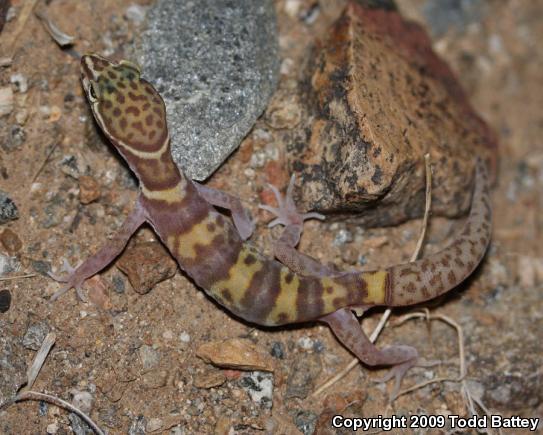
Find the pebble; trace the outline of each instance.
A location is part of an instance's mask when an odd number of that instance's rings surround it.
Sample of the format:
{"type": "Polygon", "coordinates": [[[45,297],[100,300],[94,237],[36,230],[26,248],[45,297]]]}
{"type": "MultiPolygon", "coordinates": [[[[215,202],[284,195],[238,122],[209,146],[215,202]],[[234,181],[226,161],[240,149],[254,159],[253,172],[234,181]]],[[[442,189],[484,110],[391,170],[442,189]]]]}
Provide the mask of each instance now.
{"type": "Polygon", "coordinates": [[[100,197],[101,193],[100,187],[97,181],[92,177],[83,175],[79,177],[79,199],[82,204],[88,204],[96,200],[100,197]]]}
{"type": "Polygon", "coordinates": [[[128,435],[145,435],[146,433],[146,420],[144,416],[142,415],[138,415],[132,422],[129,428],[128,435]]]}
{"type": "Polygon", "coordinates": [[[151,432],[159,430],[163,425],[163,423],[162,419],[158,418],[151,418],[147,424],[146,428],[147,432],[151,432]]]}
{"type": "Polygon", "coordinates": [[[206,343],[202,345],[197,349],[196,354],[200,358],[217,366],[222,367],[246,370],[273,371],[273,365],[268,355],[261,353],[252,342],[246,339],[234,338],[225,340],[206,343]]]}
{"type": "Polygon", "coordinates": [[[10,309],[11,303],[11,293],[7,290],[1,290],[0,293],[0,313],[4,313],[8,311],[10,309]]]}
{"type": "Polygon", "coordinates": [[[322,370],[320,359],[315,353],[299,353],[295,355],[294,360],[290,366],[290,371],[287,380],[287,384],[285,398],[290,398],[297,397],[302,399],[308,396],[314,387],[315,382],[318,378],[322,370]]]}
{"type": "Polygon", "coordinates": [[[299,338],[297,342],[300,347],[305,350],[310,350],[312,349],[314,345],[314,341],[311,338],[307,337],[304,336],[304,337],[299,338]]]}
{"type": "Polygon", "coordinates": [[[13,91],[10,86],[0,88],[0,117],[8,115],[12,112],[14,105],[13,91]]]}
{"type": "Polygon", "coordinates": [[[128,276],[127,277],[135,291],[140,294],[146,294],[158,283],[174,276],[177,270],[177,265],[161,243],[157,242],[145,242],[130,246],[125,251],[115,265],[128,276]]]}
{"type": "Polygon", "coordinates": [[[0,234],[0,242],[8,254],[12,256],[18,253],[22,248],[22,243],[20,239],[17,234],[13,231],[8,228],[3,230],[0,234]]]}
{"type": "Polygon", "coordinates": [[[284,359],[285,355],[285,353],[283,345],[281,342],[274,342],[271,349],[270,354],[275,358],[280,359],[284,359]]]}
{"type": "Polygon", "coordinates": [[[207,370],[202,373],[198,373],[194,378],[194,386],[198,388],[202,388],[207,389],[220,386],[226,381],[226,377],[221,371],[214,369],[216,370],[207,370]]]}
{"type": "Polygon", "coordinates": [[[57,422],[56,422],[48,425],[47,424],[46,430],[47,434],[55,434],[58,432],[59,428],[59,426],[57,422]]]}
{"type": "Polygon", "coordinates": [[[28,81],[26,77],[22,74],[20,73],[15,73],[17,74],[12,74],[10,77],[10,82],[15,85],[19,93],[26,93],[28,89],[28,81]]]}
{"type": "Polygon", "coordinates": [[[18,210],[15,204],[11,198],[9,198],[8,194],[0,189],[0,224],[3,224],[9,221],[17,219],[19,217],[18,210]]]}
{"type": "Polygon", "coordinates": [[[318,416],[311,411],[307,410],[300,410],[296,412],[294,420],[295,424],[301,432],[305,435],[309,435],[314,434],[318,416]]]}
{"type": "Polygon", "coordinates": [[[22,126],[17,124],[14,124],[10,127],[8,139],[4,146],[8,150],[14,150],[25,142],[26,138],[26,134],[22,126]]]}
{"type": "Polygon", "coordinates": [[[180,341],[182,341],[184,343],[189,343],[191,339],[190,335],[187,332],[183,331],[179,336],[180,341]]]}
{"type": "Polygon", "coordinates": [[[90,428],[85,421],[81,419],[76,413],[71,413],[67,416],[70,421],[70,426],[72,430],[75,435],[91,435],[94,433],[90,428]]]}
{"type": "Polygon", "coordinates": [[[146,15],[147,8],[136,4],[131,4],[126,10],[124,15],[128,21],[130,21],[137,25],[141,25],[145,19],[146,15]]]}
{"type": "Polygon", "coordinates": [[[46,336],[50,330],[49,326],[43,322],[38,322],[30,325],[26,331],[23,337],[22,343],[25,348],[30,349],[35,351],[39,350],[46,336]]]}
{"type": "Polygon", "coordinates": [[[179,167],[183,168],[190,178],[202,180],[208,177],[237,147],[266,107],[277,83],[280,60],[278,55],[277,32],[273,0],[240,0],[236,1],[206,0],[180,2],[176,0],[158,0],[148,11],[146,22],[147,28],[143,35],[141,45],[138,49],[138,63],[143,66],[143,73],[146,79],[156,84],[166,103],[169,129],[172,140],[172,154],[179,167]]]}
{"type": "Polygon", "coordinates": [[[144,369],[147,370],[157,366],[160,360],[160,353],[152,347],[147,345],[143,345],[139,348],[138,352],[144,369]]]}
{"type": "Polygon", "coordinates": [[[271,409],[273,402],[273,374],[259,371],[254,371],[241,378],[239,382],[243,389],[247,391],[252,401],[263,407],[271,409]]]}
{"type": "Polygon", "coordinates": [[[21,265],[17,258],[18,257],[13,257],[0,254],[0,276],[11,272],[17,271],[20,269],[21,265]]]}

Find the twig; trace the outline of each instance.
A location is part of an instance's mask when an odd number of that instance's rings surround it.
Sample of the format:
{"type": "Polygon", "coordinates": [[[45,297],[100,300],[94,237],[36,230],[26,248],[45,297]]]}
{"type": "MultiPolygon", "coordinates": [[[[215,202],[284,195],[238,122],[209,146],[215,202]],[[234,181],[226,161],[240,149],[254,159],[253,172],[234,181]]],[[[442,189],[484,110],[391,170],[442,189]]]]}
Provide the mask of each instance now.
{"type": "Polygon", "coordinates": [[[48,162],[51,156],[57,147],[60,142],[62,141],[63,137],[60,137],[53,143],[51,148],[50,149],[47,153],[45,158],[43,162],[38,169],[32,179],[30,184],[32,185],[36,180],[48,162]]]}
{"type": "Polygon", "coordinates": [[[75,37],[62,32],[50,18],[44,8],[43,8],[35,12],[36,17],[40,19],[44,26],[44,27],[53,40],[62,48],[72,45],[74,43],[75,37]]]}
{"type": "Polygon", "coordinates": [[[33,362],[31,366],[27,372],[27,383],[23,390],[31,389],[44,363],[46,358],[55,342],[56,338],[56,334],[50,331],[45,338],[38,352],[35,357],[33,362]]]}
{"type": "MultiPolygon", "coordinates": [[[[422,227],[416,247],[411,257],[410,262],[416,261],[420,253],[423,242],[425,238],[428,221],[431,205],[431,191],[432,179],[430,161],[430,154],[425,154],[426,189],[425,190],[426,197],[425,204],[425,211],[422,223],[422,227]]],[[[313,397],[318,395],[348,374],[360,362],[358,358],[353,358],[342,370],[319,386],[311,395],[313,397]]],[[[378,324],[370,335],[369,340],[374,343],[383,329],[391,314],[391,309],[387,308],[383,314],[378,324]]]]}
{"type": "Polygon", "coordinates": [[[458,323],[449,317],[439,314],[431,315],[427,312],[414,312],[406,315],[398,319],[394,326],[398,326],[409,320],[417,318],[425,318],[428,320],[439,320],[450,325],[457,331],[459,351],[460,367],[460,374],[456,377],[444,377],[432,379],[413,386],[399,392],[396,397],[403,395],[433,383],[450,381],[448,382],[460,382],[466,377],[465,355],[463,335],[463,329],[458,323]]]}
{"type": "Polygon", "coordinates": [[[29,278],[37,276],[37,274],[25,274],[27,275],[22,275],[10,277],[2,277],[1,276],[0,281],[8,281],[20,279],[29,278]]]}
{"type": "Polygon", "coordinates": [[[28,400],[44,401],[65,409],[76,414],[86,422],[96,434],[101,435],[105,435],[105,432],[101,430],[91,418],[82,411],[71,404],[57,397],[46,394],[33,391],[26,391],[17,395],[13,400],[13,402],[18,402],[28,400]]]}

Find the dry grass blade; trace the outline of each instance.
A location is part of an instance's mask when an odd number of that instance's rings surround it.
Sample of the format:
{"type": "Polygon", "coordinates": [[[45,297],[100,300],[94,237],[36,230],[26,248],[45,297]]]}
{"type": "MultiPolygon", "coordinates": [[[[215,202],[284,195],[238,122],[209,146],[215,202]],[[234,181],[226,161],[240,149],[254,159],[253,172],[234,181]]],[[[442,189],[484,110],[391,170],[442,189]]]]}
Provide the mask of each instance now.
{"type": "Polygon", "coordinates": [[[42,367],[44,362],[56,340],[56,336],[54,332],[50,332],[45,338],[38,352],[37,353],[31,366],[27,372],[27,384],[22,390],[31,389],[42,367]]]}
{"type": "Polygon", "coordinates": [[[31,400],[42,401],[50,403],[74,413],[84,420],[95,433],[99,435],[105,435],[105,432],[100,429],[92,420],[92,419],[79,409],[67,402],[57,397],[42,393],[31,391],[26,391],[17,395],[13,401],[18,402],[27,400],[31,400]]]}
{"type": "Polygon", "coordinates": [[[35,14],[41,21],[43,23],[46,30],[55,42],[61,47],[66,47],[71,45],[75,42],[75,37],[69,35],[61,31],[53,22],[49,17],[44,9],[39,9],[35,14]]]}
{"type": "MultiPolygon", "coordinates": [[[[424,157],[425,161],[426,182],[425,197],[425,210],[421,230],[417,244],[410,261],[416,261],[420,253],[424,239],[425,239],[431,205],[431,192],[432,178],[430,162],[430,155],[426,154],[424,157]]],[[[311,395],[313,397],[318,395],[348,374],[353,368],[359,364],[358,358],[353,358],[343,369],[331,378],[319,386],[311,395]]],[[[386,324],[391,314],[391,309],[387,308],[383,314],[378,324],[369,337],[369,340],[374,343],[386,324]]]]}
{"type": "Polygon", "coordinates": [[[4,277],[0,278],[0,281],[9,281],[21,279],[34,277],[38,275],[36,274],[24,274],[26,275],[21,275],[10,277],[4,277]]]}

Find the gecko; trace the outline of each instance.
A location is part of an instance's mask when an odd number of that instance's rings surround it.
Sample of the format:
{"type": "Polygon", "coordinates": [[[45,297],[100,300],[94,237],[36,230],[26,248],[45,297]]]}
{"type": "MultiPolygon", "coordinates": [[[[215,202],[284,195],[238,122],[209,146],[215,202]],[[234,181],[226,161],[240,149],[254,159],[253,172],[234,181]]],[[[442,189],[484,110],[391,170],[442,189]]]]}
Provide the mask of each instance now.
{"type": "Polygon", "coordinates": [[[149,224],[181,268],[206,294],[236,316],[250,323],[269,327],[318,321],[328,325],[339,341],[362,362],[368,366],[391,367],[386,379],[395,378],[395,393],[408,369],[420,363],[417,349],[406,345],[394,345],[378,348],[368,338],[361,328],[356,315],[373,306],[395,307],[416,304],[432,299],[453,289],[473,272],[484,256],[491,237],[491,211],[487,167],[481,158],[476,159],[471,208],[463,229],[449,245],[429,257],[413,262],[370,271],[338,271],[295,249],[302,235],[304,220],[323,217],[318,213],[298,213],[293,199],[294,177],[292,177],[284,198],[276,187],[271,186],[279,207],[261,206],[276,216],[269,226],[282,225],[283,229],[273,248],[274,258],[265,256],[249,241],[254,225],[237,197],[202,185],[189,179],[178,168],[171,157],[165,105],[156,89],[142,77],[138,66],[128,61],[113,62],[96,54],[85,54],[81,59],[82,84],[97,124],[139,180],[139,193],[133,209],[112,239],[75,269],[65,260],[63,274],[49,274],[64,285],[52,296],[53,300],[74,287],[83,301],[82,283],[106,267],[121,253],[132,235],[144,223],[149,224]],[[233,219],[228,218],[220,209],[227,209],[233,219]]]}

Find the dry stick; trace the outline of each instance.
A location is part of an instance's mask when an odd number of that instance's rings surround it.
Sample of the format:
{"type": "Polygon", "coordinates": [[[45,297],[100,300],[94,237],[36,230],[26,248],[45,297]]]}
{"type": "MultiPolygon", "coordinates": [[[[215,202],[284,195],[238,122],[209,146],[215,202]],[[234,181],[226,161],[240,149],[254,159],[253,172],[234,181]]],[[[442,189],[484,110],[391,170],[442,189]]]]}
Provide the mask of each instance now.
{"type": "Polygon", "coordinates": [[[55,141],[50,149],[47,153],[45,158],[43,162],[40,166],[31,180],[31,185],[35,182],[38,177],[48,162],[51,156],[63,138],[63,136],[62,136],[56,140],[55,141]]]}
{"type": "MultiPolygon", "coordinates": [[[[432,180],[430,162],[430,155],[426,154],[424,157],[425,161],[426,183],[425,196],[426,194],[425,207],[425,211],[422,223],[421,232],[414,252],[409,262],[412,262],[416,260],[422,247],[422,244],[425,238],[431,204],[431,188],[432,180]]],[[[324,383],[319,386],[311,395],[313,397],[318,395],[348,374],[360,362],[358,358],[353,358],[341,371],[324,383]]],[[[374,343],[391,315],[391,309],[387,308],[383,314],[378,324],[368,339],[373,343],[374,343]]]]}
{"type": "MultiPolygon", "coordinates": [[[[448,324],[457,330],[460,366],[459,375],[456,377],[442,377],[429,380],[400,391],[395,398],[434,383],[447,382],[462,382],[462,394],[467,408],[471,415],[477,415],[473,402],[487,415],[491,415],[489,411],[479,398],[472,395],[465,380],[467,373],[465,358],[464,338],[463,329],[456,321],[446,316],[438,314],[434,315],[430,315],[428,309],[424,312],[417,312],[408,314],[398,319],[394,326],[398,326],[402,324],[406,321],[415,318],[425,318],[429,320],[438,320],[448,324]]],[[[499,428],[498,433],[502,434],[499,428]]]]}
{"type": "Polygon", "coordinates": [[[35,357],[33,362],[31,366],[27,371],[27,381],[26,385],[22,390],[30,390],[32,387],[45,361],[45,360],[49,353],[56,340],[56,334],[50,331],[45,338],[38,352],[35,357]]]}
{"type": "Polygon", "coordinates": [[[15,397],[0,405],[0,410],[14,403],[27,400],[44,401],[73,412],[86,422],[97,435],[105,435],[105,433],[93,422],[91,418],[82,411],[71,404],[57,397],[42,393],[30,390],[32,387],[56,339],[55,333],[49,333],[44,340],[30,368],[27,372],[27,383],[19,393],[15,397]]]}
{"type": "Polygon", "coordinates": [[[91,418],[82,411],[71,404],[57,397],[46,394],[33,391],[26,391],[17,395],[13,401],[16,402],[27,400],[44,401],[73,412],[86,422],[96,434],[101,435],[105,435],[105,432],[100,429],[91,419],[91,418]]]}
{"type": "Polygon", "coordinates": [[[460,367],[460,374],[456,377],[443,377],[432,379],[413,386],[399,392],[396,397],[400,396],[428,385],[434,383],[450,381],[451,382],[460,382],[466,377],[465,354],[463,339],[463,329],[456,321],[446,316],[438,314],[436,315],[430,315],[428,311],[426,312],[418,312],[407,314],[399,319],[394,326],[398,326],[411,319],[418,318],[425,318],[428,320],[439,320],[450,325],[457,330],[459,351],[460,367]]]}
{"type": "Polygon", "coordinates": [[[37,274],[25,274],[27,275],[22,275],[10,277],[6,277],[0,278],[0,281],[7,281],[16,280],[18,279],[29,278],[37,276],[37,274]]]}

